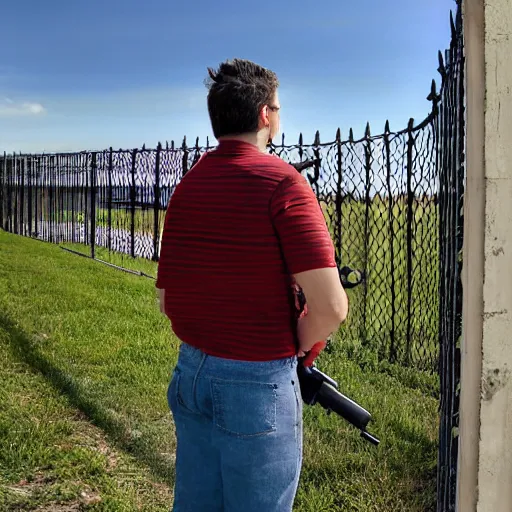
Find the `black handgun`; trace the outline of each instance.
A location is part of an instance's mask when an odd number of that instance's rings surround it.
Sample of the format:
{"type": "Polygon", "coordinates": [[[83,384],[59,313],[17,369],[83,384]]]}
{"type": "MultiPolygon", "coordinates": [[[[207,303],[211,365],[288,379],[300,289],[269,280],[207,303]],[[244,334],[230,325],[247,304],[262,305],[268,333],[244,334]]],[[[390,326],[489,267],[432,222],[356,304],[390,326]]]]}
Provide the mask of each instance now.
{"type": "MultiPolygon", "coordinates": [[[[302,364],[303,358],[299,360],[297,372],[303,401],[308,405],[320,404],[329,414],[332,410],[361,431],[361,437],[378,447],[380,442],[378,438],[369,433],[366,429],[372,418],[369,412],[355,402],[338,391],[338,385],[336,381],[313,366],[307,367],[302,364]]],[[[365,278],[364,271],[354,270],[347,266],[338,269],[343,288],[352,288],[362,283],[365,278]]],[[[300,291],[299,296],[299,304],[303,310],[306,301],[304,295],[300,291]]]]}
{"type": "Polygon", "coordinates": [[[298,375],[302,398],[307,405],[314,405],[317,403],[327,410],[327,415],[332,411],[342,417],[361,431],[361,437],[378,447],[380,441],[378,438],[369,433],[366,429],[368,424],[372,418],[369,412],[355,402],[338,391],[338,386],[337,382],[319,370],[314,366],[306,367],[299,362],[298,369],[298,375]]]}

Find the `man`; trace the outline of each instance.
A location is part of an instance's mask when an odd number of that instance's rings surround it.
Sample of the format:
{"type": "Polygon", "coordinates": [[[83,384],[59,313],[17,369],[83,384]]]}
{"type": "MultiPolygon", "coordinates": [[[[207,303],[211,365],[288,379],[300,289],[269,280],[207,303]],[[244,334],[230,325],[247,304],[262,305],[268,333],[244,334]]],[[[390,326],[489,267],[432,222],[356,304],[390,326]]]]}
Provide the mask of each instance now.
{"type": "Polygon", "coordinates": [[[279,131],[278,79],[274,73],[250,61],[236,59],[221,64],[218,70],[209,69],[208,111],[218,147],[202,157],[177,186],[166,212],[156,286],[160,289],[161,307],[170,320],[175,334],[181,341],[178,360],[168,390],[168,401],[176,426],[177,444],[174,512],[291,512],[302,466],[302,403],[296,370],[298,354],[306,353],[336,330],[347,315],[348,303],[336,267],[333,245],[322,213],[315,196],[305,179],[291,166],[266,153],[267,144],[279,131]],[[297,320],[290,286],[297,283],[307,298],[308,314],[297,320]]]}

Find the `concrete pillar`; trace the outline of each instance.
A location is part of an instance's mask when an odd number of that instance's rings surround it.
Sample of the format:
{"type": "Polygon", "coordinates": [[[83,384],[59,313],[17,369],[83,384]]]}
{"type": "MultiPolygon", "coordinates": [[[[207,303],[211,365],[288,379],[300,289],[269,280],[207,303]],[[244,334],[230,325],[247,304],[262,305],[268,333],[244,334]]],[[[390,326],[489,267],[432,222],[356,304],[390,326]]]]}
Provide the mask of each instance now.
{"type": "Polygon", "coordinates": [[[511,0],[464,0],[464,24],[466,49],[467,107],[467,182],[465,202],[464,295],[460,425],[460,447],[457,498],[458,512],[512,512],[512,4],[511,0]]]}

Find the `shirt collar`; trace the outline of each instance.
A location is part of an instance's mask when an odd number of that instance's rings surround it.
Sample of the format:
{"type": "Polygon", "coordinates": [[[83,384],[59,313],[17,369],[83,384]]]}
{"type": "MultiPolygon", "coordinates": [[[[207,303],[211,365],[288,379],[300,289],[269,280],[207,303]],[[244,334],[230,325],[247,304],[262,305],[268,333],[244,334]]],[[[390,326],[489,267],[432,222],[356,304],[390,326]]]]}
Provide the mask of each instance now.
{"type": "Polygon", "coordinates": [[[220,141],[215,151],[218,154],[247,154],[256,153],[260,154],[258,147],[248,142],[232,139],[225,139],[220,141]]]}

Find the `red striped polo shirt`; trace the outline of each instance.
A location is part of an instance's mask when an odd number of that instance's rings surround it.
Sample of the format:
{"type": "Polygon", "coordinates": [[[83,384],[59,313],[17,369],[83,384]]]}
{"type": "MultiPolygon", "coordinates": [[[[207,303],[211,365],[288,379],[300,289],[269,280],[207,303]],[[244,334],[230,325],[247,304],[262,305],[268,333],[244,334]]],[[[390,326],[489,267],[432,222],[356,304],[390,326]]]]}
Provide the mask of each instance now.
{"type": "Polygon", "coordinates": [[[221,141],[216,149],[204,155],[179,183],[170,199],[165,218],[156,286],[165,290],[165,308],[174,332],[179,339],[212,355],[230,359],[263,361],[296,355],[296,315],[290,280],[291,274],[319,268],[335,266],[334,248],[322,211],[309,184],[294,168],[277,157],[263,153],[249,142],[221,141]]]}

